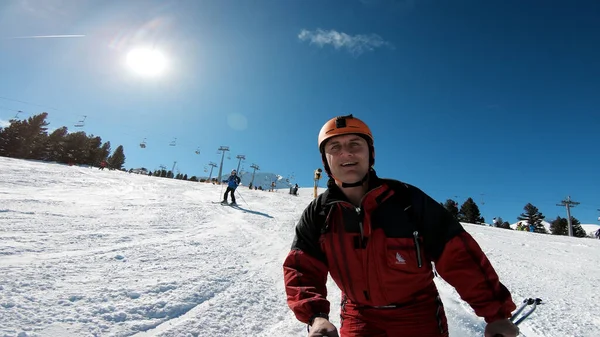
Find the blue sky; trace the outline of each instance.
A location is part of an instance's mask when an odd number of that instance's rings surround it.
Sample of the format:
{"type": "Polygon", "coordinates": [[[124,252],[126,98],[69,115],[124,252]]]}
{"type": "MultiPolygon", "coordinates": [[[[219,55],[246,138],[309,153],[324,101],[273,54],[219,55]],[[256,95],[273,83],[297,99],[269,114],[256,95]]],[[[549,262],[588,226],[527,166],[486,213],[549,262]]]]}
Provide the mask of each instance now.
{"type": "Polygon", "coordinates": [[[294,177],[301,186],[311,186],[313,169],[322,166],[316,143],[319,129],[330,117],[351,113],[369,123],[375,137],[377,173],[416,185],[441,202],[451,197],[461,203],[471,195],[489,222],[495,215],[514,223],[528,201],[535,204],[549,220],[566,215],[564,207],[555,206],[568,195],[580,203],[571,213],[584,223],[596,223],[600,206],[599,134],[600,118],[600,4],[596,1],[436,1],[432,0],[262,1],[20,1],[0,2],[0,120],[9,120],[21,109],[20,119],[47,110],[51,127],[68,126],[71,132],[82,130],[125,147],[126,167],[171,168],[175,160],[181,173],[201,175],[210,161],[219,163],[218,147],[230,146],[229,159],[225,158],[224,171],[237,167],[237,154],[245,154],[244,169],[255,163],[264,171],[294,177]],[[139,47],[151,47],[163,54],[167,65],[161,74],[148,78],[133,71],[126,63],[128,52],[139,47]],[[72,125],[86,115],[85,127],[78,129],[72,125]],[[37,37],[50,35],[84,35],[76,37],[37,37]],[[138,144],[145,139],[149,147],[141,149],[138,144]],[[176,138],[176,146],[168,146],[176,138]]]}

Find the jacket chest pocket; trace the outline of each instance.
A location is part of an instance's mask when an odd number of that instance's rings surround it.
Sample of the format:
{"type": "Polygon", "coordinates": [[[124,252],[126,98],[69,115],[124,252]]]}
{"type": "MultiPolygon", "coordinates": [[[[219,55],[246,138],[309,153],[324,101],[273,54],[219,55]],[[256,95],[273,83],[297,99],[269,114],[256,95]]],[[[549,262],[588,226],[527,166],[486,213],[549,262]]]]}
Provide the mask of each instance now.
{"type": "Polygon", "coordinates": [[[422,248],[418,239],[410,238],[385,238],[386,242],[385,257],[388,267],[394,270],[410,273],[421,273],[425,272],[422,248]]]}

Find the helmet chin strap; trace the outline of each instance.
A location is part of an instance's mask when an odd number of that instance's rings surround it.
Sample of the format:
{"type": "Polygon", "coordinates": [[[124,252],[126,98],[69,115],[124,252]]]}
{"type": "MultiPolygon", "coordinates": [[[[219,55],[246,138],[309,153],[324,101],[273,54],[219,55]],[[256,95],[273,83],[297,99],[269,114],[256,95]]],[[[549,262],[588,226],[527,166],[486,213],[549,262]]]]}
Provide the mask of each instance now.
{"type": "Polygon", "coordinates": [[[334,178],[336,180],[341,182],[342,183],[341,187],[344,188],[355,187],[362,186],[364,182],[368,181],[369,173],[368,171],[367,173],[363,178],[362,180],[352,183],[346,183],[334,178]]]}

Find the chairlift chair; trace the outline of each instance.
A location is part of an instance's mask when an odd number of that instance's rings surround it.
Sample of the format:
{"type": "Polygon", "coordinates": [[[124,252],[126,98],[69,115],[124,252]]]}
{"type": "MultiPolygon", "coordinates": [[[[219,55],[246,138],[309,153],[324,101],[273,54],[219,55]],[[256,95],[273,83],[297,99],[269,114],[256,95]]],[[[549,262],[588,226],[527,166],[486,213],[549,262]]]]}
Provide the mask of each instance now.
{"type": "Polygon", "coordinates": [[[176,139],[178,138],[174,138],[174,140],[170,142],[170,144],[168,145],[172,146],[176,146],[176,139]]]}
{"type": "Polygon", "coordinates": [[[140,143],[140,147],[143,149],[146,148],[146,138],[144,138],[144,140],[140,143]]]}
{"type": "Polygon", "coordinates": [[[78,121],[76,124],[73,125],[76,127],[83,127],[85,124],[84,123],[87,116],[84,115],[83,118],[84,116],[83,120],[78,121]]]}
{"type": "Polygon", "coordinates": [[[195,151],[195,154],[199,155],[200,154],[200,150],[198,147],[195,151]]]}

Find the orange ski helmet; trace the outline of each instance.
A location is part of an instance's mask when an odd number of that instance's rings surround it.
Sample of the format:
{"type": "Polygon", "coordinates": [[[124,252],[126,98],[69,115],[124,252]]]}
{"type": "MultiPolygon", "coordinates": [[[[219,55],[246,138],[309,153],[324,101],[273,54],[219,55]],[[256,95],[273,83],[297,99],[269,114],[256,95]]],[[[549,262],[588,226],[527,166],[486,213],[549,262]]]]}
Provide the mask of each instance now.
{"type": "Polygon", "coordinates": [[[364,122],[350,114],[345,116],[339,116],[331,119],[324,124],[320,131],[318,138],[318,144],[325,170],[330,177],[331,174],[325,155],[324,147],[327,141],[331,138],[340,135],[355,134],[364,138],[367,142],[369,146],[370,159],[369,160],[369,166],[374,166],[374,154],[373,137],[370,129],[364,122]]]}

